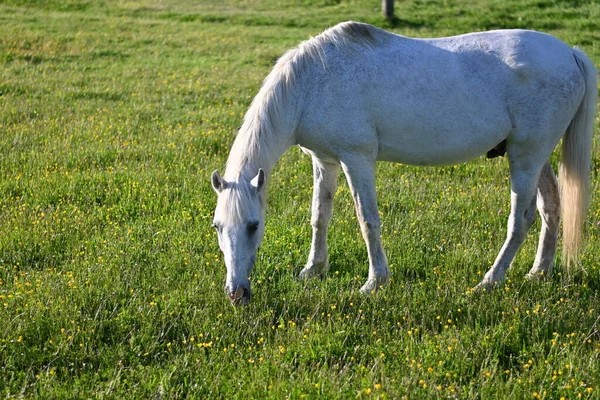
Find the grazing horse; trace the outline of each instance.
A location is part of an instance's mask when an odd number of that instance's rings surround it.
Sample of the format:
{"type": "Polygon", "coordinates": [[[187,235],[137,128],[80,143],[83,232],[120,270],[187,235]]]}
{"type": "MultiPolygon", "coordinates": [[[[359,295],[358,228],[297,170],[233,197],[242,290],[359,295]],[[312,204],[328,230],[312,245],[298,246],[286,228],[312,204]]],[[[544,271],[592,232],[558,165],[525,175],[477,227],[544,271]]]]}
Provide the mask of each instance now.
{"type": "Polygon", "coordinates": [[[368,250],[369,274],[360,292],[369,293],[389,281],[390,271],[381,242],[375,183],[375,162],[381,160],[420,166],[450,165],[465,162],[486,153],[490,157],[507,154],[510,167],[511,206],[506,239],[494,263],[476,288],[488,288],[500,283],[535,218],[536,204],[543,221],[537,254],[529,276],[549,275],[553,269],[562,204],[564,260],[569,264],[576,259],[588,203],[592,136],[597,95],[596,68],[585,54],[546,34],[523,30],[502,30],[431,39],[415,39],[393,34],[366,24],[346,21],[284,53],[266,79],[248,111],[231,149],[223,178],[216,170],[212,175],[212,186],[218,195],[214,221],[227,270],[225,292],[233,304],[248,304],[251,295],[249,278],[264,231],[267,184],[274,164],[290,146],[298,145],[313,158],[314,190],[312,205],[312,242],[307,264],[299,277],[320,276],[328,270],[327,232],[340,168],[345,174],[352,193],[360,226],[368,250]],[[563,137],[560,187],[547,160],[563,137]]]}

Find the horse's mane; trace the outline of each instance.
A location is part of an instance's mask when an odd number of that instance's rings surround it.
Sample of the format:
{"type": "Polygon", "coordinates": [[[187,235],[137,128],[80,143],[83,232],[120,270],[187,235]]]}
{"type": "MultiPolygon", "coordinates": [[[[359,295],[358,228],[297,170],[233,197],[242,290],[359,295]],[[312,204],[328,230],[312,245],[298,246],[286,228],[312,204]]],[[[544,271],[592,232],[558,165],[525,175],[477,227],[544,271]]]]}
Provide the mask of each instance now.
{"type": "Polygon", "coordinates": [[[357,50],[375,46],[377,34],[384,31],[368,25],[351,21],[339,24],[310,39],[303,42],[298,46],[288,51],[279,59],[270,73],[264,81],[260,90],[252,102],[232,147],[226,166],[225,178],[237,180],[242,176],[247,180],[252,179],[260,168],[271,168],[276,161],[271,158],[278,156],[277,152],[270,148],[275,142],[275,134],[286,134],[295,128],[298,115],[290,115],[290,110],[283,109],[287,98],[302,72],[315,63],[321,64],[327,70],[327,49],[331,47],[348,50],[357,50]]]}

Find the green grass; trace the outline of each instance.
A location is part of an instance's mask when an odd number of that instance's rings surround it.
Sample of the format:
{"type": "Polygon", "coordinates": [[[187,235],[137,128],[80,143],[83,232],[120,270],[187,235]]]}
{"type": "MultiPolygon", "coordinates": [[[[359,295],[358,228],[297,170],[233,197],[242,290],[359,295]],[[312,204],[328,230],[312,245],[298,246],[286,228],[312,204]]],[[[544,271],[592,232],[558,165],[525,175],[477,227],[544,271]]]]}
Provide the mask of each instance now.
{"type": "Polygon", "coordinates": [[[300,282],[296,277],[308,255],[312,175],[310,159],[294,148],[277,164],[270,187],[267,230],[253,276],[253,300],[249,308],[231,308],[223,293],[224,266],[211,225],[215,196],[210,187],[210,171],[222,167],[244,113],[276,58],[289,48],[341,20],[356,19],[412,36],[439,36],[494,28],[517,27],[543,30],[583,49],[600,65],[600,5],[597,1],[501,0],[396,1],[396,21],[382,19],[378,0],[245,1],[179,0],[170,1],[0,0],[0,398],[402,398],[600,398],[600,211],[598,150],[593,151],[593,198],[586,226],[587,244],[580,267],[568,272],[558,264],[552,280],[531,283],[522,278],[533,262],[539,223],[533,229],[501,288],[490,293],[467,295],[492,263],[504,239],[509,197],[506,159],[480,160],[446,168],[419,168],[381,163],[377,171],[384,244],[394,276],[390,287],[368,298],[356,293],[367,276],[367,259],[346,183],[340,183],[330,237],[331,275],[322,281],[300,282]]]}

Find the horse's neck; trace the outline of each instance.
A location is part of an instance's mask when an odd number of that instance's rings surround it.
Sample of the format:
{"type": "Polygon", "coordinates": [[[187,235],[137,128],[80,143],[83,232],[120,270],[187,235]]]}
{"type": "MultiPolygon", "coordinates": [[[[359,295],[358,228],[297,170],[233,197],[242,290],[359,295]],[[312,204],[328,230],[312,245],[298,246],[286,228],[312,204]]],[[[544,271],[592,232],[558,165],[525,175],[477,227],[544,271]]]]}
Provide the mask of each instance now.
{"type": "Polygon", "coordinates": [[[288,148],[295,144],[294,132],[298,121],[300,104],[299,99],[302,95],[302,91],[293,90],[286,85],[290,78],[288,69],[276,67],[267,78],[253,102],[245,117],[244,122],[234,142],[227,162],[226,177],[251,179],[257,174],[260,167],[265,171],[267,178],[270,176],[273,166],[288,148]]]}
{"type": "Polygon", "coordinates": [[[236,181],[246,180],[247,181],[253,179],[258,173],[259,169],[264,169],[267,179],[269,179],[274,165],[281,157],[285,151],[294,144],[290,134],[271,134],[267,137],[261,137],[262,133],[244,131],[242,127],[232,147],[227,163],[225,174],[225,179],[236,181]]]}

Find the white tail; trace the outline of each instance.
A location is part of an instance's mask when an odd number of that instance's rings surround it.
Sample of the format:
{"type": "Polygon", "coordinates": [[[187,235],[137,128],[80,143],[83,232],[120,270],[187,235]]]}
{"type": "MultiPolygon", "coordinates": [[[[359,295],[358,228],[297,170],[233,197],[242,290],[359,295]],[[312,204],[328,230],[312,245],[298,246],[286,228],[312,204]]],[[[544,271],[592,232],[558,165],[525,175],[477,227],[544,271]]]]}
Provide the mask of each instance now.
{"type": "Polygon", "coordinates": [[[563,139],[562,152],[562,161],[559,174],[561,197],[561,208],[563,223],[563,262],[569,267],[578,260],[578,254],[582,239],[582,227],[589,203],[589,186],[591,163],[592,140],[596,107],[598,95],[597,90],[597,71],[590,59],[580,51],[574,48],[574,58],[585,79],[585,95],[563,139]]]}

